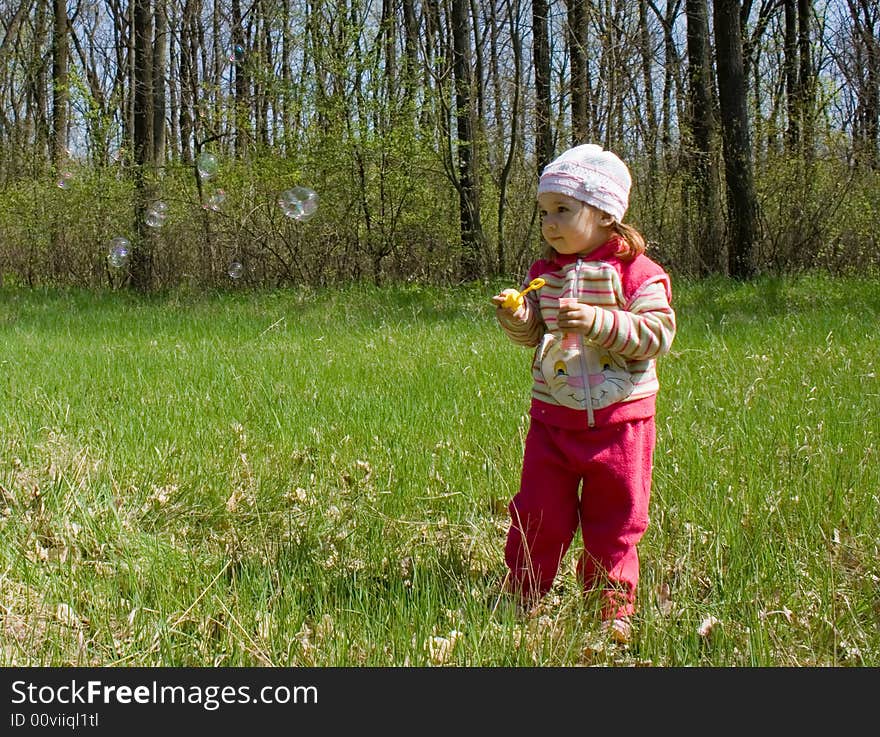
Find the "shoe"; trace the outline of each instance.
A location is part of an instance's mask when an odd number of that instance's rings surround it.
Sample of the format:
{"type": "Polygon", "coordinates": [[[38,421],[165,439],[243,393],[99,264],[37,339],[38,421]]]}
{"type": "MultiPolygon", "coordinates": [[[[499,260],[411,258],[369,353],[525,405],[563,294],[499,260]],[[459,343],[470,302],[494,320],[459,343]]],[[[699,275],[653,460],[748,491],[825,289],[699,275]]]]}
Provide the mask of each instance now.
{"type": "Polygon", "coordinates": [[[632,634],[632,625],[629,617],[622,617],[604,621],[601,626],[601,630],[603,634],[608,636],[615,642],[619,644],[629,644],[632,634]]]}

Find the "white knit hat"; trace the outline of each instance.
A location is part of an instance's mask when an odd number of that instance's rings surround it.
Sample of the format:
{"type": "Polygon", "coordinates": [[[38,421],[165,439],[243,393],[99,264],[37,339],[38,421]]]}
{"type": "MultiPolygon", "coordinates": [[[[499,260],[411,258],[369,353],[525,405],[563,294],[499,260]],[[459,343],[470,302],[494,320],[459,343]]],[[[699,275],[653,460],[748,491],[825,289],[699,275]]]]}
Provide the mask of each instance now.
{"type": "Polygon", "coordinates": [[[614,217],[618,222],[622,221],[627,208],[632,179],[627,167],[619,157],[595,144],[582,144],[569,149],[545,167],[540,177],[537,193],[553,192],[566,195],[593,206],[614,217]]]}

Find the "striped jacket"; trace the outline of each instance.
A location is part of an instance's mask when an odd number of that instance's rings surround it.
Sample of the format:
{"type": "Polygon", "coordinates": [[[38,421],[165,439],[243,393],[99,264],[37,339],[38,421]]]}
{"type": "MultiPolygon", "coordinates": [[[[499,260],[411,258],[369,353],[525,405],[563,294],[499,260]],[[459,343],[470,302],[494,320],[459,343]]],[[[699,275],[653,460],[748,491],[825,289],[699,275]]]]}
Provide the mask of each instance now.
{"type": "Polygon", "coordinates": [[[526,293],[523,309],[514,314],[507,310],[497,310],[500,325],[514,343],[536,348],[532,365],[533,382],[531,416],[548,424],[572,428],[591,427],[653,416],[658,385],[656,358],[669,352],[676,330],[675,314],[672,308],[670,278],[659,265],[643,254],[627,262],[616,257],[621,241],[616,236],[587,256],[557,256],[551,260],[539,260],[533,264],[521,289],[537,276],[546,281],[542,289],[526,293]],[[561,297],[574,297],[597,308],[594,324],[588,333],[566,337],[555,327],[561,297]]]}

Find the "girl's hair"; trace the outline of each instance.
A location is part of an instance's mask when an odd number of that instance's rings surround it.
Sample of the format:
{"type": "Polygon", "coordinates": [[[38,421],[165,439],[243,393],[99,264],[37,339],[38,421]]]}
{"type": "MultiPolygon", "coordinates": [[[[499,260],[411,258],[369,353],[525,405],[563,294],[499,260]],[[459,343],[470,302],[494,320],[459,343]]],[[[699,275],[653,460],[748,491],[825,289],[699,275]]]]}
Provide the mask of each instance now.
{"type": "Polygon", "coordinates": [[[622,241],[620,249],[616,255],[624,261],[629,261],[644,253],[646,249],[646,242],[644,236],[633,226],[615,220],[612,226],[612,231],[620,237],[622,241]]]}
{"type": "MultiPolygon", "coordinates": [[[[646,249],[646,242],[644,236],[633,226],[614,220],[611,229],[613,233],[619,237],[621,241],[619,250],[616,255],[623,261],[630,261],[643,254],[646,249]]],[[[542,251],[543,258],[550,259],[557,255],[555,250],[544,240],[542,251]]]]}

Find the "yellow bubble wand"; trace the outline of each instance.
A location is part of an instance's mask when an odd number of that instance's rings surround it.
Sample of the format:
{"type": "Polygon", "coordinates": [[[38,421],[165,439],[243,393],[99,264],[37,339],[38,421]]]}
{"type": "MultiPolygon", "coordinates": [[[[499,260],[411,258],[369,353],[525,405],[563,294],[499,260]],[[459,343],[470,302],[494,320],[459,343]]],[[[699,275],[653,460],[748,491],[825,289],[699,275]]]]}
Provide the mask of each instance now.
{"type": "Polygon", "coordinates": [[[545,280],[541,278],[534,278],[522,292],[518,292],[514,290],[507,291],[502,307],[515,312],[523,303],[524,299],[524,295],[533,290],[539,289],[545,285],[545,280]]]}

